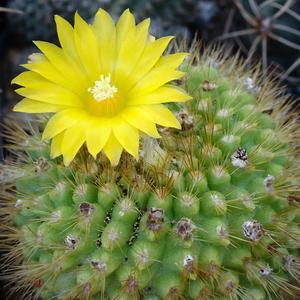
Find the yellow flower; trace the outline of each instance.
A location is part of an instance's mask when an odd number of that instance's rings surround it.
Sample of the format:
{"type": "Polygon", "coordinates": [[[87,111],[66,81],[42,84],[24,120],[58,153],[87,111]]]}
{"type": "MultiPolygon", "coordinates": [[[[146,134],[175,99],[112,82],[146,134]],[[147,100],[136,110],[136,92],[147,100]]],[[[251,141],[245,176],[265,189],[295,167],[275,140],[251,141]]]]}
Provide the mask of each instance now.
{"type": "Polygon", "coordinates": [[[83,21],[80,16],[76,13],[74,28],[63,18],[56,16],[57,30],[61,48],[50,43],[40,41],[35,43],[43,54],[37,55],[32,55],[25,67],[29,70],[16,77],[12,82],[24,86],[16,91],[25,98],[14,107],[14,111],[33,113],[41,113],[50,112],[55,113],[49,120],[43,133],[43,140],[52,139],[51,150],[51,157],[63,155],[65,165],[69,164],[81,147],[85,143],[90,154],[95,157],[100,151],[104,152],[113,165],[117,164],[124,149],[138,160],[139,139],[141,132],[156,138],[160,137],[155,124],[181,128],[175,116],[161,103],[186,101],[190,98],[184,91],[167,83],[172,80],[180,78],[184,73],[176,70],[187,53],[179,53],[161,56],[172,37],[164,37],[157,40],[149,38],[148,29],[150,22],[148,18],[136,26],[134,17],[127,9],[122,15],[116,25],[111,17],[102,8],[96,14],[94,22],[90,25],[83,21]]]}

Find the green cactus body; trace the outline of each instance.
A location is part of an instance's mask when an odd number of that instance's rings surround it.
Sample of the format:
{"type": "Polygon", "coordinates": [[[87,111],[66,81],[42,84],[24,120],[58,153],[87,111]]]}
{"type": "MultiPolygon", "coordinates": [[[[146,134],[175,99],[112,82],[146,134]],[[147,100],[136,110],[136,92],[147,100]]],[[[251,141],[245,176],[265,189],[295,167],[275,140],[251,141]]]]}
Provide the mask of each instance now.
{"type": "MultiPolygon", "coordinates": [[[[22,262],[19,268],[9,265],[7,271],[18,284],[31,292],[32,288],[43,299],[205,299],[297,299],[300,294],[299,282],[300,262],[298,252],[300,236],[299,219],[299,157],[296,139],[299,135],[299,128],[290,107],[282,105],[285,98],[270,83],[258,77],[258,67],[248,71],[235,57],[230,59],[218,49],[206,48],[201,56],[193,49],[181,68],[187,72],[182,81],[174,83],[184,88],[193,97],[191,101],[170,106],[182,125],[182,130],[166,128],[161,129],[162,140],[156,141],[146,139],[141,141],[141,156],[138,162],[124,152],[118,167],[112,167],[101,153],[96,160],[91,159],[84,147],[70,167],[64,167],[60,159],[36,158],[34,150],[23,147],[32,157],[15,164],[5,166],[15,172],[15,195],[6,197],[3,211],[9,228],[16,224],[8,239],[19,241],[11,247],[8,261],[22,262]],[[253,85],[245,83],[253,77],[253,85]]],[[[43,153],[48,153],[49,144],[45,143],[43,153]]],[[[36,138],[28,135],[29,140],[36,138]]]]}

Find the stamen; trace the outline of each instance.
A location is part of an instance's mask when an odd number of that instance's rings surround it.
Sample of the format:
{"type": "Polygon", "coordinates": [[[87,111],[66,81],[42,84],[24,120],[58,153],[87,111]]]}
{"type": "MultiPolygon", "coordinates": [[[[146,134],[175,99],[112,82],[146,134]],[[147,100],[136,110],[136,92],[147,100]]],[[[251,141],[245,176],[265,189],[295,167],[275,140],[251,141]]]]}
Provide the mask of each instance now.
{"type": "Polygon", "coordinates": [[[107,77],[104,78],[104,75],[100,75],[100,81],[95,81],[95,86],[93,87],[88,88],[88,90],[86,90],[92,94],[93,94],[93,98],[97,101],[100,102],[107,99],[114,97],[114,94],[119,90],[113,85],[112,87],[110,84],[111,77],[110,72],[107,77]]]}

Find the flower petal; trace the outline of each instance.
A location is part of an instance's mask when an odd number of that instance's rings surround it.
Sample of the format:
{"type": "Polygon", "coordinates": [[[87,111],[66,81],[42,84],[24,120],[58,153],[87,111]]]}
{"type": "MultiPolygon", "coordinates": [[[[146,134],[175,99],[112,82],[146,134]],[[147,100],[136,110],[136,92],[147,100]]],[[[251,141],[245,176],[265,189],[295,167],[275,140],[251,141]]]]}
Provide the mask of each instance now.
{"type": "MultiPolygon", "coordinates": [[[[41,80],[45,80],[43,77],[35,72],[30,71],[26,71],[21,73],[13,79],[11,83],[13,84],[17,84],[21,86],[25,86],[28,84],[39,82],[41,80]]],[[[31,65],[33,64],[29,64],[27,65],[31,65]]]]}
{"type": "Polygon", "coordinates": [[[103,148],[103,150],[113,166],[116,166],[118,163],[120,159],[121,153],[122,155],[123,148],[122,146],[116,138],[112,132],[107,142],[103,148]]]}
{"type": "Polygon", "coordinates": [[[80,17],[78,13],[75,14],[74,31],[74,39],[76,46],[77,52],[84,67],[90,79],[94,81],[98,79],[101,72],[100,62],[98,54],[98,43],[93,31],[89,25],[80,17]]]}
{"type": "Polygon", "coordinates": [[[112,76],[116,83],[118,82],[118,86],[121,90],[125,90],[123,86],[127,89],[127,85],[124,86],[124,82],[128,77],[137,64],[143,51],[145,47],[148,33],[148,29],[150,24],[150,19],[145,20],[135,27],[126,35],[119,52],[117,55],[117,60],[115,64],[114,72],[113,72],[112,76]],[[132,55],[132,49],[134,49],[134,55],[132,55]]]}
{"type": "Polygon", "coordinates": [[[35,83],[29,84],[24,88],[17,89],[16,92],[21,95],[32,99],[51,104],[58,105],[62,105],[69,106],[79,108],[85,108],[84,104],[79,97],[72,92],[64,88],[52,83],[41,82],[39,83],[35,83]]]}
{"type": "Polygon", "coordinates": [[[138,107],[130,107],[125,109],[119,114],[129,123],[129,124],[136,128],[152,137],[154,137],[159,138],[160,136],[157,130],[153,117],[145,110],[138,107]]]}
{"type": "Polygon", "coordinates": [[[50,155],[53,159],[54,158],[62,154],[62,152],[61,145],[64,137],[65,131],[63,131],[57,135],[52,139],[50,155]]]}
{"type": "Polygon", "coordinates": [[[181,64],[184,59],[188,54],[189,53],[173,53],[175,54],[171,54],[164,56],[160,57],[160,58],[157,63],[152,70],[152,71],[164,69],[175,69],[181,64]]]}
{"type": "Polygon", "coordinates": [[[112,124],[113,132],[116,138],[120,143],[125,150],[137,159],[138,159],[139,139],[139,134],[137,129],[128,123],[120,116],[115,116],[112,120],[112,124]]]}
{"type": "Polygon", "coordinates": [[[134,87],[129,93],[129,97],[133,97],[147,93],[147,87],[149,88],[149,92],[154,90],[151,86],[150,82],[156,83],[156,88],[172,80],[177,79],[181,77],[186,73],[182,72],[173,70],[178,67],[185,57],[186,57],[187,53],[177,53],[175,54],[171,54],[160,58],[155,65],[141,80],[137,81],[137,83],[134,87]],[[160,80],[166,76],[166,80],[162,81],[160,80]]]}
{"type": "Polygon", "coordinates": [[[78,109],[70,108],[60,111],[50,118],[50,119],[47,124],[43,133],[42,140],[46,140],[51,138],[55,136],[66,129],[73,126],[74,125],[78,122],[80,122],[83,118],[90,117],[89,113],[86,111],[78,109]]]}
{"type": "Polygon", "coordinates": [[[13,111],[17,112],[34,113],[39,113],[56,112],[68,108],[68,106],[51,104],[38,101],[29,98],[25,98],[18,103],[17,103],[13,109],[13,111]]]}
{"type": "Polygon", "coordinates": [[[173,127],[179,129],[182,127],[177,119],[170,110],[163,105],[161,104],[157,104],[159,105],[151,105],[139,106],[139,109],[143,109],[144,110],[152,116],[155,123],[160,125],[162,126],[173,127]]]}
{"type": "Polygon", "coordinates": [[[144,95],[153,91],[166,83],[179,78],[183,76],[186,73],[179,71],[175,70],[171,70],[165,69],[167,70],[159,70],[151,72],[144,76],[129,93],[128,98],[144,95]]]}
{"type": "Polygon", "coordinates": [[[77,85],[82,86],[82,85],[87,87],[90,86],[90,82],[88,79],[88,77],[83,68],[79,68],[81,63],[80,60],[76,61],[76,62],[67,55],[67,53],[60,48],[50,43],[38,41],[39,42],[35,42],[36,46],[41,50],[53,65],[60,73],[73,82],[77,85]]]}
{"type": "Polygon", "coordinates": [[[76,50],[76,47],[74,39],[74,33],[73,35],[74,29],[70,23],[61,17],[57,15],[55,17],[57,32],[60,44],[64,52],[71,58],[75,61],[79,60],[78,59],[78,54],[76,50]]]}
{"type": "Polygon", "coordinates": [[[41,81],[44,82],[51,82],[57,85],[62,86],[77,94],[79,97],[83,97],[87,90],[83,88],[82,85],[77,85],[64,76],[55,68],[51,62],[47,61],[41,61],[22,65],[22,66],[32,71],[24,72],[19,75],[15,78],[13,83],[16,83],[25,86],[29,83],[36,81],[37,82],[41,81]],[[31,78],[31,81],[27,80],[26,77],[31,78]],[[26,74],[22,78],[22,74],[26,74]]]}
{"type": "Polygon", "coordinates": [[[191,96],[190,96],[182,89],[176,86],[169,85],[165,85],[147,94],[129,99],[126,105],[129,107],[129,106],[133,106],[155,104],[170,102],[182,102],[191,99],[191,96]]]}
{"type": "Polygon", "coordinates": [[[129,91],[136,83],[139,80],[149,72],[151,68],[155,65],[166,48],[172,37],[168,36],[170,37],[164,37],[147,44],[144,48],[143,52],[138,62],[138,63],[124,82],[123,86],[127,87],[126,91],[129,91]]]}
{"type": "Polygon", "coordinates": [[[88,125],[89,127],[90,120],[87,118],[85,118],[80,121],[76,123],[72,126],[65,130],[64,138],[63,139],[61,145],[61,150],[64,157],[64,163],[67,167],[70,163],[74,158],[76,154],[79,150],[85,141],[86,139],[86,132],[88,125]]]}
{"type": "Polygon", "coordinates": [[[91,121],[86,133],[86,139],[87,147],[90,153],[95,157],[103,148],[105,144],[106,144],[111,133],[111,123],[110,119],[106,118],[100,118],[94,117],[91,121]]]}
{"type": "Polygon", "coordinates": [[[116,53],[119,53],[121,47],[124,40],[125,40],[126,36],[131,29],[134,28],[135,24],[135,20],[134,16],[130,13],[129,9],[126,9],[120,17],[118,22],[116,26],[116,53]]]}
{"type": "Polygon", "coordinates": [[[106,76],[110,73],[113,68],[114,60],[115,62],[116,42],[116,30],[114,22],[110,15],[102,9],[99,9],[95,17],[95,19],[92,25],[92,30],[93,30],[99,45],[100,45],[98,54],[99,56],[102,74],[106,76]]]}

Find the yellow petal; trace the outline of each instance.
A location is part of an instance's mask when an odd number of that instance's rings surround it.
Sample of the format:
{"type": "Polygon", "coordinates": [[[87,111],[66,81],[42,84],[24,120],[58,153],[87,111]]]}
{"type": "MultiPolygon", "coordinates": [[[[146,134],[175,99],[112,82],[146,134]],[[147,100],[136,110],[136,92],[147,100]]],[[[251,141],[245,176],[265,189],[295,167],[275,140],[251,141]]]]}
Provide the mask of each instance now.
{"type": "Polygon", "coordinates": [[[57,135],[52,139],[51,146],[50,156],[53,158],[54,158],[62,154],[61,145],[64,137],[65,131],[63,131],[57,135]]]}
{"type": "Polygon", "coordinates": [[[76,154],[79,150],[85,141],[86,139],[86,131],[89,125],[90,121],[88,118],[83,118],[83,119],[72,126],[65,130],[65,132],[63,140],[61,144],[61,151],[63,155],[64,159],[64,163],[67,167],[70,163],[74,158],[76,154]]]}
{"type": "Polygon", "coordinates": [[[24,72],[15,78],[15,82],[12,83],[17,83],[24,86],[28,83],[34,82],[35,81],[39,82],[40,81],[44,82],[46,80],[56,84],[76,93],[79,97],[83,97],[87,90],[81,86],[83,85],[77,85],[64,76],[55,68],[51,62],[47,61],[40,61],[33,63],[27,64],[22,66],[34,72],[24,72]],[[18,78],[23,74],[27,74],[26,76],[18,78]],[[25,79],[25,77],[31,78],[31,81],[25,79]]]}
{"type": "Polygon", "coordinates": [[[120,17],[118,22],[116,26],[116,38],[117,36],[116,43],[116,53],[119,53],[121,47],[124,40],[125,40],[126,36],[131,29],[134,28],[135,24],[135,20],[133,15],[130,13],[129,9],[126,9],[120,17]]]}
{"type": "Polygon", "coordinates": [[[159,138],[160,136],[157,130],[153,117],[145,110],[138,107],[131,107],[123,110],[120,114],[129,124],[136,128],[152,137],[154,137],[159,138]]]}
{"type": "Polygon", "coordinates": [[[95,19],[92,25],[92,30],[93,30],[99,45],[100,45],[98,53],[100,61],[101,69],[103,75],[108,75],[111,71],[113,69],[113,65],[115,60],[116,42],[116,31],[114,21],[106,11],[99,9],[95,17],[95,19]]]}
{"type": "Polygon", "coordinates": [[[163,85],[171,81],[179,78],[183,76],[185,73],[180,71],[174,70],[158,70],[160,71],[151,72],[144,76],[129,93],[128,98],[132,98],[138,96],[144,95],[153,91],[163,85]]]}
{"type": "Polygon", "coordinates": [[[60,48],[50,43],[38,41],[39,42],[35,42],[36,46],[42,51],[53,65],[59,72],[77,85],[82,86],[82,85],[88,87],[91,81],[87,80],[89,74],[86,74],[84,69],[80,68],[80,64],[81,64],[80,60],[75,61],[68,56],[67,53],[60,48]]]}
{"type": "Polygon", "coordinates": [[[182,102],[191,99],[191,96],[190,96],[182,89],[176,86],[169,85],[165,85],[149,93],[142,96],[138,96],[133,98],[130,98],[127,103],[127,107],[131,106],[152,104],[156,104],[170,102],[182,102]]]}
{"type": "Polygon", "coordinates": [[[75,94],[69,90],[57,85],[50,82],[43,81],[35,83],[27,84],[25,88],[21,88],[16,90],[17,93],[25,97],[26,97],[43,102],[56,105],[62,105],[74,107],[79,108],[85,108],[85,106],[81,99],[75,94]]]}
{"type": "Polygon", "coordinates": [[[152,116],[155,123],[163,126],[172,127],[180,129],[181,127],[180,123],[170,110],[163,105],[159,105],[151,105],[139,106],[139,108],[144,110],[152,116]]]}
{"type": "MultiPolygon", "coordinates": [[[[30,71],[26,71],[21,73],[17,76],[10,82],[13,84],[17,84],[21,86],[25,86],[28,84],[34,83],[45,80],[43,77],[35,72],[30,71]]],[[[27,64],[30,65],[35,65],[33,64],[27,64]]]]}
{"type": "Polygon", "coordinates": [[[78,122],[79,122],[84,118],[89,117],[89,113],[86,111],[78,109],[71,108],[60,111],[50,118],[50,119],[47,124],[43,133],[42,140],[46,140],[51,138],[55,136],[66,129],[73,126],[74,125],[78,122]]]}
{"type": "MultiPolygon", "coordinates": [[[[90,26],[80,17],[78,13],[75,14],[74,33],[74,38],[76,46],[77,52],[89,78],[93,81],[99,78],[99,76],[101,73],[101,67],[98,52],[98,45],[97,40],[90,26]]],[[[103,47],[103,45],[100,46],[103,47]]]]}
{"type": "Polygon", "coordinates": [[[74,39],[74,30],[70,23],[61,17],[57,15],[55,17],[57,32],[60,44],[65,53],[71,58],[76,61],[78,58],[78,54],[76,50],[76,47],[74,39]]]}
{"type": "Polygon", "coordinates": [[[68,108],[68,106],[50,104],[28,98],[25,98],[18,103],[17,103],[13,109],[13,111],[17,112],[34,113],[36,113],[57,112],[64,109],[68,108]]]}
{"type": "Polygon", "coordinates": [[[164,69],[175,69],[181,64],[184,59],[188,54],[189,53],[174,53],[176,54],[171,54],[164,56],[160,57],[157,63],[154,67],[152,71],[164,69]]]}
{"type": "Polygon", "coordinates": [[[94,157],[102,150],[108,139],[111,133],[111,123],[110,119],[106,118],[100,118],[94,117],[91,121],[86,133],[86,141],[88,150],[94,157]]]}
{"type": "Polygon", "coordinates": [[[118,163],[120,159],[121,154],[123,150],[123,148],[122,146],[116,138],[112,132],[107,142],[103,148],[103,150],[113,166],[116,166],[118,163]]]}
{"type": "MultiPolygon", "coordinates": [[[[115,81],[118,82],[118,86],[121,90],[124,84],[123,83],[126,79],[130,75],[137,64],[143,51],[145,47],[147,38],[150,21],[151,20],[147,19],[142,22],[131,30],[124,38],[122,45],[118,54],[117,55],[117,59],[114,71],[112,75],[115,81]],[[132,49],[134,49],[134,54],[133,56],[132,49]]],[[[128,88],[125,83],[126,90],[128,88]]]]}
{"type": "Polygon", "coordinates": [[[129,77],[124,81],[123,85],[127,87],[127,91],[131,89],[135,83],[148,73],[151,69],[155,65],[166,48],[172,37],[168,36],[170,37],[164,37],[157,40],[148,44],[145,46],[142,54],[138,62],[138,63],[132,71],[129,77]]]}
{"type": "Polygon", "coordinates": [[[138,130],[125,121],[121,116],[115,116],[112,120],[112,124],[113,132],[116,138],[125,150],[137,159],[138,159],[139,139],[139,137],[138,130]]]}

